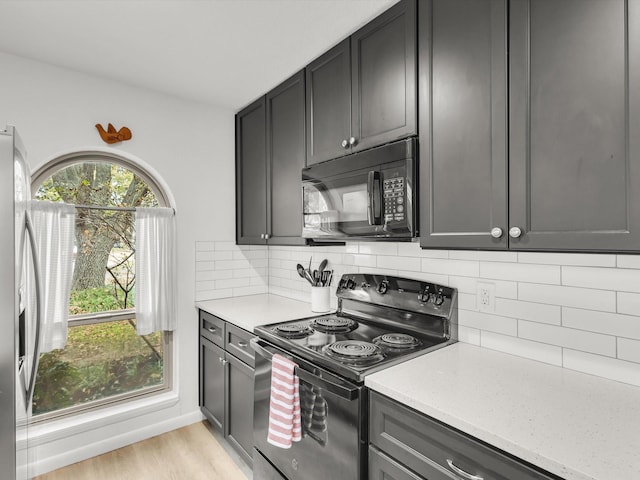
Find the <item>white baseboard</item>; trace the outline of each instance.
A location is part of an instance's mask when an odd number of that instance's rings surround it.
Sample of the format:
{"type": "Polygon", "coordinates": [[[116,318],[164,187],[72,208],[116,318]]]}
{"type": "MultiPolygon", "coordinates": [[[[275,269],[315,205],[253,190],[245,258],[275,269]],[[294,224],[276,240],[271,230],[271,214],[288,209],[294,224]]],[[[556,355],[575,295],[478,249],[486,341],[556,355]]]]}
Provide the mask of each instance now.
{"type": "Polygon", "coordinates": [[[205,418],[198,409],[178,417],[171,418],[163,422],[159,422],[134,430],[125,432],[120,435],[108,437],[98,441],[84,445],[80,448],[64,452],[65,453],[45,458],[38,458],[36,464],[32,466],[32,474],[35,476],[40,475],[126,446],[191,424],[201,421],[205,418]]]}

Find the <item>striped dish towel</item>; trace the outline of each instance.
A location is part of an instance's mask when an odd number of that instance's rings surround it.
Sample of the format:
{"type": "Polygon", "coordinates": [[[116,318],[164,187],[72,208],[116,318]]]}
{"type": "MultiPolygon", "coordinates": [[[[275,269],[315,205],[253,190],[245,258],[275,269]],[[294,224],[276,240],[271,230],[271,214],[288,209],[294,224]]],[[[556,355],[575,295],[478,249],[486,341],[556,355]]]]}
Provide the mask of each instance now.
{"type": "Polygon", "coordinates": [[[271,390],[269,416],[269,424],[267,442],[281,448],[291,448],[292,442],[301,440],[301,423],[299,389],[299,380],[295,373],[296,364],[290,360],[278,354],[274,354],[272,360],[271,390]]]}

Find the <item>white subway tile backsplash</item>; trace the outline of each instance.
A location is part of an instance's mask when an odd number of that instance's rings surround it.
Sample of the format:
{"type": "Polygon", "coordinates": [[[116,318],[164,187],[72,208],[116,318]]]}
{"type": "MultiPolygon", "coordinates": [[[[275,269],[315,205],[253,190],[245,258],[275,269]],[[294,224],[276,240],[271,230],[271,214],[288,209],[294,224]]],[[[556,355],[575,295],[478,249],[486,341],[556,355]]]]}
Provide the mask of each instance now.
{"type": "Polygon", "coordinates": [[[616,267],[616,255],[589,254],[567,253],[548,253],[518,252],[518,263],[529,263],[547,265],[568,265],[598,267],[616,267]]]}
{"type": "Polygon", "coordinates": [[[568,349],[563,349],[563,366],[570,369],[615,380],[633,385],[640,386],[640,364],[621,360],[568,349]]]}
{"type": "Polygon", "coordinates": [[[613,336],[562,327],[534,322],[520,320],[518,323],[518,337],[539,342],[612,357],[616,357],[616,338],[613,336]]]}
{"type": "Polygon", "coordinates": [[[199,262],[205,261],[224,260],[229,260],[233,259],[234,252],[230,251],[203,251],[199,252],[196,252],[196,261],[199,262]]]}
{"type": "Polygon", "coordinates": [[[423,272],[470,277],[479,277],[479,261],[474,261],[454,260],[444,259],[422,258],[421,268],[423,272]]]}
{"type": "Polygon", "coordinates": [[[518,319],[529,320],[541,323],[561,325],[561,307],[554,305],[549,305],[545,304],[521,301],[503,298],[496,298],[495,309],[495,313],[499,315],[512,317],[518,319]]]}
{"type": "Polygon", "coordinates": [[[384,255],[389,255],[398,256],[398,243],[393,242],[359,242],[359,254],[384,255]]]}
{"type": "Polygon", "coordinates": [[[635,340],[624,338],[618,338],[617,349],[617,356],[619,359],[629,361],[640,364],[640,340],[635,340]]]}
{"type": "Polygon", "coordinates": [[[481,342],[481,331],[477,329],[463,326],[458,326],[458,340],[461,342],[467,343],[475,345],[480,346],[481,342]]]}
{"type": "Polygon", "coordinates": [[[614,312],[616,308],[616,297],[614,291],[597,290],[564,286],[523,283],[519,283],[518,290],[518,298],[522,300],[540,303],[614,312]]]}
{"type": "Polygon", "coordinates": [[[495,279],[547,284],[560,284],[560,266],[555,266],[511,263],[489,262],[480,262],[480,278],[495,279]]]}
{"type": "Polygon", "coordinates": [[[640,292],[640,270],[616,268],[599,268],[562,266],[562,281],[563,285],[591,288],[613,290],[631,292],[640,292]]]}
{"type": "Polygon", "coordinates": [[[196,252],[207,251],[211,251],[215,249],[215,242],[211,241],[197,241],[196,244],[196,252]]]}
{"type": "Polygon", "coordinates": [[[309,302],[311,286],[296,273],[296,263],[308,266],[310,257],[314,269],[324,257],[329,261],[328,269],[334,270],[331,302],[336,305],[335,288],[342,274],[359,272],[402,276],[455,287],[459,293],[459,340],[465,342],[629,383],[640,384],[640,255],[613,255],[421,249],[417,241],[392,243],[351,241],[341,246],[306,247],[302,246],[237,246],[234,241],[206,241],[195,242],[195,299],[203,300],[269,292],[309,302]],[[495,312],[476,311],[477,284],[479,280],[495,285],[495,312]]]}
{"type": "Polygon", "coordinates": [[[493,332],[513,336],[517,336],[517,320],[486,313],[460,309],[458,319],[460,325],[475,328],[480,330],[493,332]]]}
{"type": "Polygon", "coordinates": [[[428,282],[442,285],[446,286],[450,286],[449,279],[448,275],[443,275],[430,273],[411,271],[398,270],[397,273],[398,276],[405,277],[428,282]]]}
{"type": "Polygon", "coordinates": [[[470,260],[475,260],[489,262],[518,262],[518,256],[517,252],[505,252],[483,251],[474,251],[454,250],[449,252],[449,259],[470,260]]]}
{"type": "Polygon", "coordinates": [[[523,339],[499,334],[487,331],[481,331],[481,346],[487,348],[518,356],[523,357],[550,364],[560,366],[562,363],[562,350],[560,347],[523,339]]]}
{"type": "Polygon", "coordinates": [[[634,316],[585,310],[570,308],[563,308],[562,313],[562,325],[566,327],[630,338],[636,339],[640,339],[640,317],[634,316]]]}
{"type": "Polygon", "coordinates": [[[640,255],[617,255],[617,266],[620,268],[625,268],[640,269],[640,255]]]}
{"type": "Polygon", "coordinates": [[[621,292],[617,292],[617,309],[618,313],[634,315],[640,316],[640,294],[629,293],[621,292]]]}
{"type": "Polygon", "coordinates": [[[402,257],[382,256],[377,257],[377,267],[379,268],[419,272],[421,271],[421,264],[420,259],[413,257],[402,257]]]}

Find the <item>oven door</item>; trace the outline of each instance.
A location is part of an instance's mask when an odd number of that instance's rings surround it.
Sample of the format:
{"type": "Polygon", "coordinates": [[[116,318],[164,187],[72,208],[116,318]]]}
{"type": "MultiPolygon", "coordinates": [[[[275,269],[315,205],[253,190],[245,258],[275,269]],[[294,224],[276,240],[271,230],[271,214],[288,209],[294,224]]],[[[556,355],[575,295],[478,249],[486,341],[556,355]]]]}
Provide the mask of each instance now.
{"type": "Polygon", "coordinates": [[[348,480],[359,480],[366,477],[366,411],[364,407],[364,387],[354,384],[321,369],[262,340],[252,339],[251,344],[256,353],[255,360],[254,393],[254,464],[262,466],[254,472],[254,480],[269,480],[281,478],[288,480],[309,480],[330,478],[348,480]],[[271,374],[271,359],[274,353],[289,357],[298,365],[297,372],[300,381],[303,433],[301,441],[295,443],[287,450],[267,443],[269,416],[271,374]]]}

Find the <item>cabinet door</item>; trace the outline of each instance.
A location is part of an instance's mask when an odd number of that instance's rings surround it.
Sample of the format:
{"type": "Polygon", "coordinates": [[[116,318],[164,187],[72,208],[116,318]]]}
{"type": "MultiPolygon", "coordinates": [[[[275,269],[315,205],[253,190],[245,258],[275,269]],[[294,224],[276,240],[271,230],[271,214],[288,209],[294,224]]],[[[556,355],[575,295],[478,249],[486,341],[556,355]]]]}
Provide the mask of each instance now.
{"type": "Polygon", "coordinates": [[[252,464],[253,434],[253,408],[254,404],[253,377],[254,369],[250,367],[232,355],[227,353],[226,357],[227,363],[227,419],[225,436],[235,447],[248,464],[252,464]]]}
{"type": "Polygon", "coordinates": [[[267,211],[266,207],[267,191],[266,132],[266,114],[265,101],[263,97],[236,114],[236,240],[238,244],[262,244],[266,242],[264,236],[267,232],[267,211]]]}
{"type": "Polygon", "coordinates": [[[267,207],[269,231],[269,244],[286,245],[305,245],[305,240],[301,238],[302,228],[302,205],[301,172],[305,165],[306,148],[305,143],[305,96],[304,71],[301,71],[277,87],[266,95],[267,117],[267,155],[269,168],[268,201],[267,207]]]}
{"type": "Polygon", "coordinates": [[[511,248],[518,249],[583,251],[588,250],[640,250],[640,137],[637,133],[640,129],[640,3],[636,0],[513,0],[510,4],[510,227],[520,227],[522,234],[509,239],[511,248]]]}
{"type": "Polygon", "coordinates": [[[223,363],[224,357],[224,350],[202,337],[200,337],[200,405],[203,413],[211,423],[223,431],[225,406],[225,372],[223,363]]]}
{"type": "Polygon", "coordinates": [[[351,73],[349,39],[346,39],[307,66],[306,71],[307,158],[307,166],[326,160],[335,158],[351,152],[347,143],[347,149],[342,145],[343,141],[347,141],[351,135],[351,73]]]}
{"type": "Polygon", "coordinates": [[[420,240],[421,247],[507,249],[507,54],[506,43],[507,9],[505,0],[434,0],[419,2],[419,78],[421,94],[419,102],[420,118],[420,240]],[[493,228],[501,228],[502,234],[495,238],[490,233],[493,228]]]}
{"type": "Polygon", "coordinates": [[[403,0],[388,10],[351,36],[352,114],[351,136],[356,140],[351,151],[362,150],[383,144],[397,139],[416,134],[416,82],[416,0],[403,0]]]}

